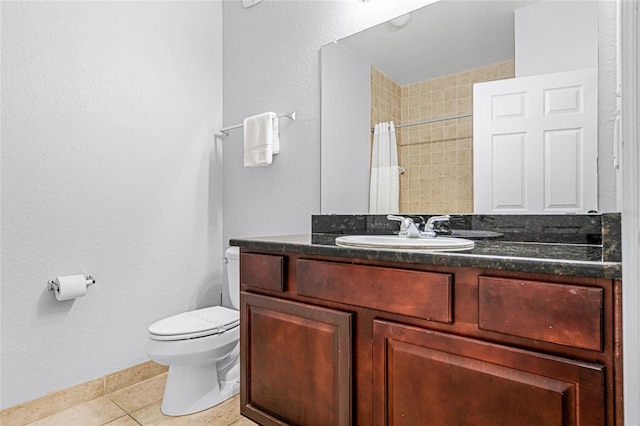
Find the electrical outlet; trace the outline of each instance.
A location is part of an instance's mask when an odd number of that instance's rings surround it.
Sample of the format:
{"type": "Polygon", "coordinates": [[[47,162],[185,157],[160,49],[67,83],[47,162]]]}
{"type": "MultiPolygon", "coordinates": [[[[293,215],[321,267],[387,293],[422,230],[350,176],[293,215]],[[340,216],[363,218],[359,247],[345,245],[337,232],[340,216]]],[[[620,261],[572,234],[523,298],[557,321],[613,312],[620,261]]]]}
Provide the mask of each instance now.
{"type": "Polygon", "coordinates": [[[263,0],[242,0],[243,5],[245,8],[249,8],[261,2],[263,0]]]}

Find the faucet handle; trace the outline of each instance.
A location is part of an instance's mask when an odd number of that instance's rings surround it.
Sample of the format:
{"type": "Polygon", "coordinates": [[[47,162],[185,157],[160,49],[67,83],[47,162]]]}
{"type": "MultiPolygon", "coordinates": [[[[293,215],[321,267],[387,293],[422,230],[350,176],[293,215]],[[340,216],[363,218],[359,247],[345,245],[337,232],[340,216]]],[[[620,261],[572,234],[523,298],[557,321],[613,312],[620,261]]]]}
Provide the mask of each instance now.
{"type": "Polygon", "coordinates": [[[408,220],[412,221],[415,225],[419,227],[419,228],[424,226],[426,222],[422,216],[402,216],[389,214],[386,219],[390,220],[399,221],[403,223],[409,223],[408,220]]]}
{"type": "Polygon", "coordinates": [[[390,214],[386,216],[388,220],[403,222],[404,222],[406,218],[402,216],[394,215],[390,214]]]}
{"type": "Polygon", "coordinates": [[[401,222],[400,230],[397,236],[413,238],[418,238],[422,236],[415,223],[413,218],[394,215],[387,215],[387,219],[401,222]]]}
{"type": "Polygon", "coordinates": [[[393,221],[397,221],[401,223],[400,227],[400,231],[406,231],[413,222],[413,220],[407,217],[396,215],[389,214],[388,216],[387,214],[387,219],[393,221]]]}
{"type": "Polygon", "coordinates": [[[440,216],[434,216],[429,218],[425,226],[425,231],[435,231],[435,224],[441,222],[446,222],[445,226],[446,228],[451,216],[449,215],[442,215],[440,216]]]}

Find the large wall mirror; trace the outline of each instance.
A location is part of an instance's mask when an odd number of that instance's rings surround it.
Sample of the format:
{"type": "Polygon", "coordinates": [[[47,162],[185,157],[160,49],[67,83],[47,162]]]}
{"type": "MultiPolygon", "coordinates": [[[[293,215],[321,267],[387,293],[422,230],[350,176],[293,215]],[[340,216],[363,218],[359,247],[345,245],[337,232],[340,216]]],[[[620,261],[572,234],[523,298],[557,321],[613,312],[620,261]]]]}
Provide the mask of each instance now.
{"type": "MultiPolygon", "coordinates": [[[[492,171],[495,181],[502,181],[507,193],[514,188],[530,194],[538,190],[525,188],[525,184],[541,180],[554,187],[552,178],[568,179],[570,185],[591,190],[595,197],[577,209],[557,203],[552,213],[598,210],[597,180],[616,172],[595,167],[598,144],[613,143],[598,137],[598,113],[602,122],[602,103],[615,100],[615,93],[598,93],[598,69],[602,70],[602,46],[606,45],[615,53],[615,26],[602,28],[603,15],[613,2],[544,0],[540,1],[509,0],[483,1],[442,0],[325,46],[321,48],[322,81],[321,132],[321,213],[362,214],[369,212],[369,188],[372,130],[376,123],[394,121],[396,128],[400,188],[398,205],[400,213],[478,213],[477,191],[483,183],[478,174],[495,156],[499,170],[507,170],[513,161],[501,159],[494,149],[488,160],[474,152],[474,139],[478,142],[479,110],[506,117],[517,113],[503,108],[519,108],[518,94],[540,80],[539,76],[568,74],[578,71],[595,78],[590,94],[569,81],[559,90],[542,87],[543,101],[556,100],[556,110],[587,109],[593,113],[588,126],[571,133],[581,125],[571,122],[561,131],[535,136],[548,148],[548,140],[559,140],[561,148],[542,152],[547,170],[537,170],[536,153],[508,148],[532,174],[516,182],[506,173],[492,171]],[[481,84],[497,84],[502,80],[519,82],[501,104],[474,105],[474,88],[481,84]],[[577,136],[590,138],[592,153],[584,159],[582,140],[575,142],[577,136]],[[592,172],[582,170],[581,160],[592,166],[592,172]],[[613,44],[603,42],[603,37],[613,40],[613,44]]],[[[503,212],[534,212],[516,207],[503,212]]]]}

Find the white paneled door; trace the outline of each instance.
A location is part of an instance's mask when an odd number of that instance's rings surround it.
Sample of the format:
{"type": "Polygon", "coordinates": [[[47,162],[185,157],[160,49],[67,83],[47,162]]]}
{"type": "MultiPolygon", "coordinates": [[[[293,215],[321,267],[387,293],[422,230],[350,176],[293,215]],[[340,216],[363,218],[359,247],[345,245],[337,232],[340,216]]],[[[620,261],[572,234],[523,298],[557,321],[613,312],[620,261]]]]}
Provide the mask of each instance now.
{"type": "Polygon", "coordinates": [[[479,213],[537,213],[586,212],[597,208],[597,69],[588,69],[480,83],[474,85],[474,212],[479,213]]]}

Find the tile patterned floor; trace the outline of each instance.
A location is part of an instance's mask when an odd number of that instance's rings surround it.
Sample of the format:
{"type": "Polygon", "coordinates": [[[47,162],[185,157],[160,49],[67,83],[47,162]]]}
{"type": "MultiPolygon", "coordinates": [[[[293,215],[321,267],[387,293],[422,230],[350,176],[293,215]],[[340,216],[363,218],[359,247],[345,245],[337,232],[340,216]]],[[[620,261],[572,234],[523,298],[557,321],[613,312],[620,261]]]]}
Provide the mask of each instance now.
{"type": "Polygon", "coordinates": [[[160,407],[167,374],[164,373],[90,401],[65,410],[31,423],[28,425],[47,426],[98,426],[102,425],[117,426],[160,425],[200,425],[223,426],[251,426],[256,424],[240,415],[238,395],[210,409],[186,416],[174,417],[166,416],[161,413],[160,407]]]}

